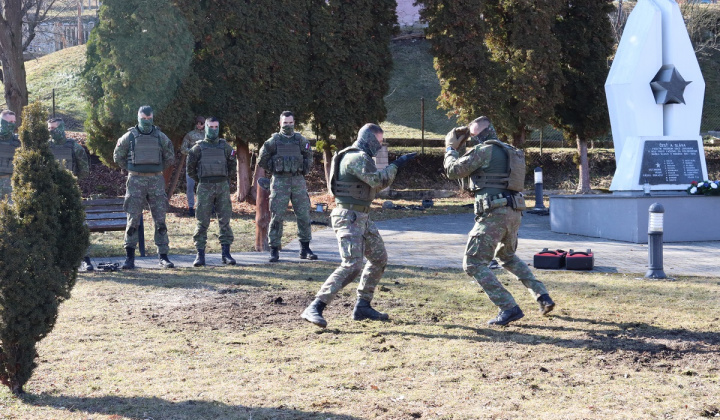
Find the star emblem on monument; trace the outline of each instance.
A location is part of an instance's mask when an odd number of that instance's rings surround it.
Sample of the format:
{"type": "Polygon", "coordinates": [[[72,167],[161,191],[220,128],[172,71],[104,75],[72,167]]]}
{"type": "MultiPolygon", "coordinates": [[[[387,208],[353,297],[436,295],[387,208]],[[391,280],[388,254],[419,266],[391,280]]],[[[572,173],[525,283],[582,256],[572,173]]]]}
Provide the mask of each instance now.
{"type": "Polygon", "coordinates": [[[683,96],[685,87],[692,82],[683,80],[684,79],[677,70],[674,65],[663,65],[658,72],[650,84],[657,104],[686,104],[683,96]]]}

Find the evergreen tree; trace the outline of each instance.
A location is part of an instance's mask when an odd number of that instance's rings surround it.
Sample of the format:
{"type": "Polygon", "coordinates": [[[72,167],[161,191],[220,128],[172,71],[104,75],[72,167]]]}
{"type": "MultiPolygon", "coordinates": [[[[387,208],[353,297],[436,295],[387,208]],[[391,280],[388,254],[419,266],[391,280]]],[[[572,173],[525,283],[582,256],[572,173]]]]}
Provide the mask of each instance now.
{"type": "Polygon", "coordinates": [[[530,126],[541,126],[548,122],[553,114],[555,105],[561,101],[562,74],[559,60],[560,44],[552,31],[563,0],[420,0],[425,7],[421,15],[428,24],[428,33],[434,53],[442,90],[439,100],[441,106],[454,110],[463,121],[482,114],[489,116],[500,133],[511,137],[515,145],[521,145],[530,126]]]}
{"type": "Polygon", "coordinates": [[[89,233],[85,222],[80,190],[73,175],[58,164],[48,146],[47,116],[40,102],[25,107],[20,133],[21,145],[14,158],[13,189],[12,202],[6,201],[0,202],[0,311],[0,382],[8,387],[16,394],[21,394],[36,365],[36,344],[53,329],[58,313],[59,304],[68,298],[76,280],[78,267],[89,244],[89,233]]]}
{"type": "MultiPolygon", "coordinates": [[[[165,125],[164,118],[173,114],[163,112],[175,98],[179,87],[187,75],[193,50],[193,40],[186,20],[170,0],[111,0],[103,2],[99,13],[100,23],[90,35],[87,48],[87,62],[81,77],[85,80],[85,94],[88,98],[88,117],[85,124],[88,135],[87,146],[107,165],[114,166],[112,155],[116,140],[131,126],[135,125],[137,110],[140,105],[149,104],[155,109],[158,118],[161,114],[165,125]]],[[[163,127],[173,137],[171,124],[163,127]]]]}
{"type": "Polygon", "coordinates": [[[604,92],[604,83],[609,70],[607,60],[613,53],[614,45],[612,24],[607,17],[614,9],[611,0],[565,0],[564,8],[557,22],[555,30],[562,47],[560,59],[564,77],[567,82],[562,91],[564,100],[555,107],[554,125],[563,130],[567,139],[576,141],[579,158],[579,172],[578,193],[590,193],[590,179],[587,152],[587,139],[605,134],[609,128],[609,119],[604,92]]]}

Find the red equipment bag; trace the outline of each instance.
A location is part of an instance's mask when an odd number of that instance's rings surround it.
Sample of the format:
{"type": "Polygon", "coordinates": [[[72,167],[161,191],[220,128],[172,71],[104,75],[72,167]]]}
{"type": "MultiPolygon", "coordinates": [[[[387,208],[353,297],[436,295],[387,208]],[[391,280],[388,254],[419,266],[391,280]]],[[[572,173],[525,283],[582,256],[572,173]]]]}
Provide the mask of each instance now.
{"type": "Polygon", "coordinates": [[[578,251],[576,252],[571,249],[566,257],[566,268],[569,270],[592,270],[594,266],[594,255],[589,248],[584,252],[578,251]]]}
{"type": "Polygon", "coordinates": [[[533,260],[533,264],[535,268],[546,269],[560,269],[565,267],[566,262],[566,258],[567,252],[560,250],[548,250],[548,248],[544,248],[543,250],[535,254],[533,260]]]}

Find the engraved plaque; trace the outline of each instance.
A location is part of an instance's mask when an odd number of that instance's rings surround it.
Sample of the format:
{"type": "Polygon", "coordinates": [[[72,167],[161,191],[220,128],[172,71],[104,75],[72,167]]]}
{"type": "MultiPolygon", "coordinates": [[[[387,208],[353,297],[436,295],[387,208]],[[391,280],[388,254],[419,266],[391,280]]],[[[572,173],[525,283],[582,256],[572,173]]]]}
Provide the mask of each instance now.
{"type": "Polygon", "coordinates": [[[694,140],[665,140],[661,141],[645,141],[639,180],[639,184],[649,183],[650,185],[671,184],[689,184],[692,180],[701,181],[703,176],[698,142],[694,140]]]}

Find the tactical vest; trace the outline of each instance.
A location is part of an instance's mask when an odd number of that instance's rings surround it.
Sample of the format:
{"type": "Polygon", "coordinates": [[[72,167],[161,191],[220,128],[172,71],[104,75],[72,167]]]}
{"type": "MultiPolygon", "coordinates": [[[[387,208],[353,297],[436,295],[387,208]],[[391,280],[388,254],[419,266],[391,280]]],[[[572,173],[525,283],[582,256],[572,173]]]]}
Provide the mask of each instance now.
{"type": "Polygon", "coordinates": [[[330,182],[331,184],[331,192],[335,198],[337,203],[346,204],[355,204],[363,206],[370,206],[376,195],[376,190],[355,176],[345,173],[341,173],[340,165],[343,158],[348,154],[364,153],[359,148],[353,147],[349,147],[334,154],[331,164],[330,182]]]}
{"type": "Polygon", "coordinates": [[[469,190],[476,192],[481,191],[493,194],[505,190],[520,192],[524,190],[524,182],[526,169],[525,164],[524,152],[498,140],[487,140],[483,144],[493,146],[492,149],[489,167],[484,169],[479,169],[472,173],[469,178],[469,190]]]}
{"type": "Polygon", "coordinates": [[[303,158],[299,139],[297,138],[298,134],[297,133],[290,138],[291,142],[289,143],[285,143],[282,135],[276,134],[274,138],[276,150],[272,158],[273,160],[273,172],[279,174],[300,174],[303,170],[303,158]]]}
{"type": "Polygon", "coordinates": [[[227,177],[228,173],[227,162],[225,154],[225,148],[226,142],[224,139],[220,139],[216,145],[211,144],[205,141],[200,142],[201,156],[198,165],[198,175],[200,178],[215,177],[227,177]]]}
{"type": "Polygon", "coordinates": [[[16,149],[20,146],[19,142],[13,141],[8,143],[4,142],[0,143],[0,175],[8,175],[13,173],[13,160],[16,149]]]}
{"type": "Polygon", "coordinates": [[[63,145],[52,144],[50,147],[53,154],[56,160],[68,170],[70,170],[73,174],[77,174],[77,166],[75,161],[75,157],[73,145],[74,143],[71,141],[66,141],[63,145]]]}
{"type": "Polygon", "coordinates": [[[162,159],[162,151],[160,135],[160,131],[155,127],[150,134],[142,133],[134,127],[130,129],[132,137],[130,148],[130,158],[128,162],[128,170],[143,173],[147,173],[162,172],[163,168],[162,159]]]}

